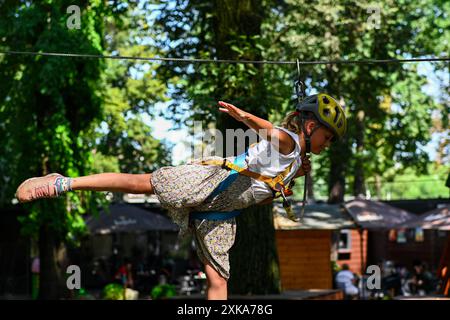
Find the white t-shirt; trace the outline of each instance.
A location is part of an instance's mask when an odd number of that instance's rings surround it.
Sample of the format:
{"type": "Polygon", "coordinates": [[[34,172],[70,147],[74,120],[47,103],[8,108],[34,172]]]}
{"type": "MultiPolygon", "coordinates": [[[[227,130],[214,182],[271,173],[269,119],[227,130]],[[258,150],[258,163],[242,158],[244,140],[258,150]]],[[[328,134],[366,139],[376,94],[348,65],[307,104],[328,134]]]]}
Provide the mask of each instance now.
{"type": "Polygon", "coordinates": [[[355,278],[352,272],[348,270],[342,270],[337,273],[336,278],[336,284],[339,289],[341,289],[345,290],[346,294],[357,294],[358,290],[357,289],[354,285],[352,281],[355,278]]]}
{"type": "MultiPolygon", "coordinates": [[[[275,127],[289,134],[295,140],[295,149],[289,154],[285,155],[278,152],[271,142],[264,139],[248,149],[248,153],[246,160],[249,170],[270,177],[275,177],[282,173],[293,161],[294,163],[291,169],[284,179],[283,181],[286,186],[292,179],[301,165],[301,149],[298,135],[282,127],[275,127]]],[[[260,202],[273,195],[271,188],[266,183],[252,178],[252,188],[256,201],[260,202]]]]}

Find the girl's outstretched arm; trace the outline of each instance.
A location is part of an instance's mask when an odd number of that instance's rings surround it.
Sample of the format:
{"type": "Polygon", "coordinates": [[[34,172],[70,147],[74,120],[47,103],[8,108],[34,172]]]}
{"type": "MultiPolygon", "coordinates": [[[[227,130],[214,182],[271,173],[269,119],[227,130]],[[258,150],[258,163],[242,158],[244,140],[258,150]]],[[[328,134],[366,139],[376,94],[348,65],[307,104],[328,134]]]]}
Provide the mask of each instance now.
{"type": "Polygon", "coordinates": [[[244,123],[250,128],[254,130],[263,138],[271,142],[278,151],[283,154],[288,154],[292,152],[295,147],[295,143],[291,137],[285,132],[274,127],[272,123],[264,119],[258,117],[250,113],[240,109],[233,105],[219,100],[219,105],[223,107],[218,109],[221,111],[227,113],[235,119],[244,123]],[[261,130],[266,130],[265,134],[261,134],[261,130]]]}

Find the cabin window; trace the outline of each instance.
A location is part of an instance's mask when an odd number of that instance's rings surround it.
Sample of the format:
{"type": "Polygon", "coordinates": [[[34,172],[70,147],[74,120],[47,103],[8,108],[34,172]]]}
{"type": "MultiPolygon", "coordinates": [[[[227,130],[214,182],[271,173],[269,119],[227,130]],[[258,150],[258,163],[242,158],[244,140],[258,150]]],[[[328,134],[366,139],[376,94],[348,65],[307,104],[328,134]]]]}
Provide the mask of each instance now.
{"type": "Polygon", "coordinates": [[[351,235],[350,230],[341,230],[339,238],[338,249],[338,251],[339,253],[344,252],[350,252],[351,250],[351,235]]]}

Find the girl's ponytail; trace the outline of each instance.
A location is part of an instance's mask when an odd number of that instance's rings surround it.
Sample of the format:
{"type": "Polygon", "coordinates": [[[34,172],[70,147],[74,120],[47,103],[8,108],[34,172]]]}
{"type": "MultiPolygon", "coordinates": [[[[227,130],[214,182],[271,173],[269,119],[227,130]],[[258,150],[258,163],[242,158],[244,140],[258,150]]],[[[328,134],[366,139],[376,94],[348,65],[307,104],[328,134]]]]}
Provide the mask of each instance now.
{"type": "MultiPolygon", "coordinates": [[[[294,111],[289,113],[288,113],[284,119],[282,120],[281,127],[298,134],[301,132],[301,121],[300,116],[301,116],[299,111],[294,111]]],[[[312,112],[304,112],[303,117],[305,119],[310,119],[315,121],[319,121],[317,119],[312,112]]]]}

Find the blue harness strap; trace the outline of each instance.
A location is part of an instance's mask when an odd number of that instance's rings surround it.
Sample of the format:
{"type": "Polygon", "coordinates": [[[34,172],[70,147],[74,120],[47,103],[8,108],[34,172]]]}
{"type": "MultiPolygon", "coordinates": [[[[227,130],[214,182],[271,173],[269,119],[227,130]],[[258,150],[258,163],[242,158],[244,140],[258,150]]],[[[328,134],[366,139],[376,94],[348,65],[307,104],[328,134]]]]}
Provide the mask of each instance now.
{"type": "Polygon", "coordinates": [[[237,216],[241,214],[241,211],[235,210],[233,211],[224,212],[218,211],[213,211],[195,212],[191,212],[190,215],[190,220],[213,220],[218,221],[230,219],[237,216]]]}
{"type": "MultiPolygon", "coordinates": [[[[242,211],[236,210],[232,211],[198,211],[190,213],[190,220],[204,220],[202,219],[211,220],[225,220],[230,219],[239,215],[242,211]]],[[[226,179],[221,182],[214,190],[209,197],[213,197],[224,191],[235,181],[239,174],[236,170],[231,170],[229,174],[226,179]]],[[[240,167],[245,167],[245,159],[247,155],[247,150],[246,152],[237,156],[233,162],[236,165],[240,167]]]]}

